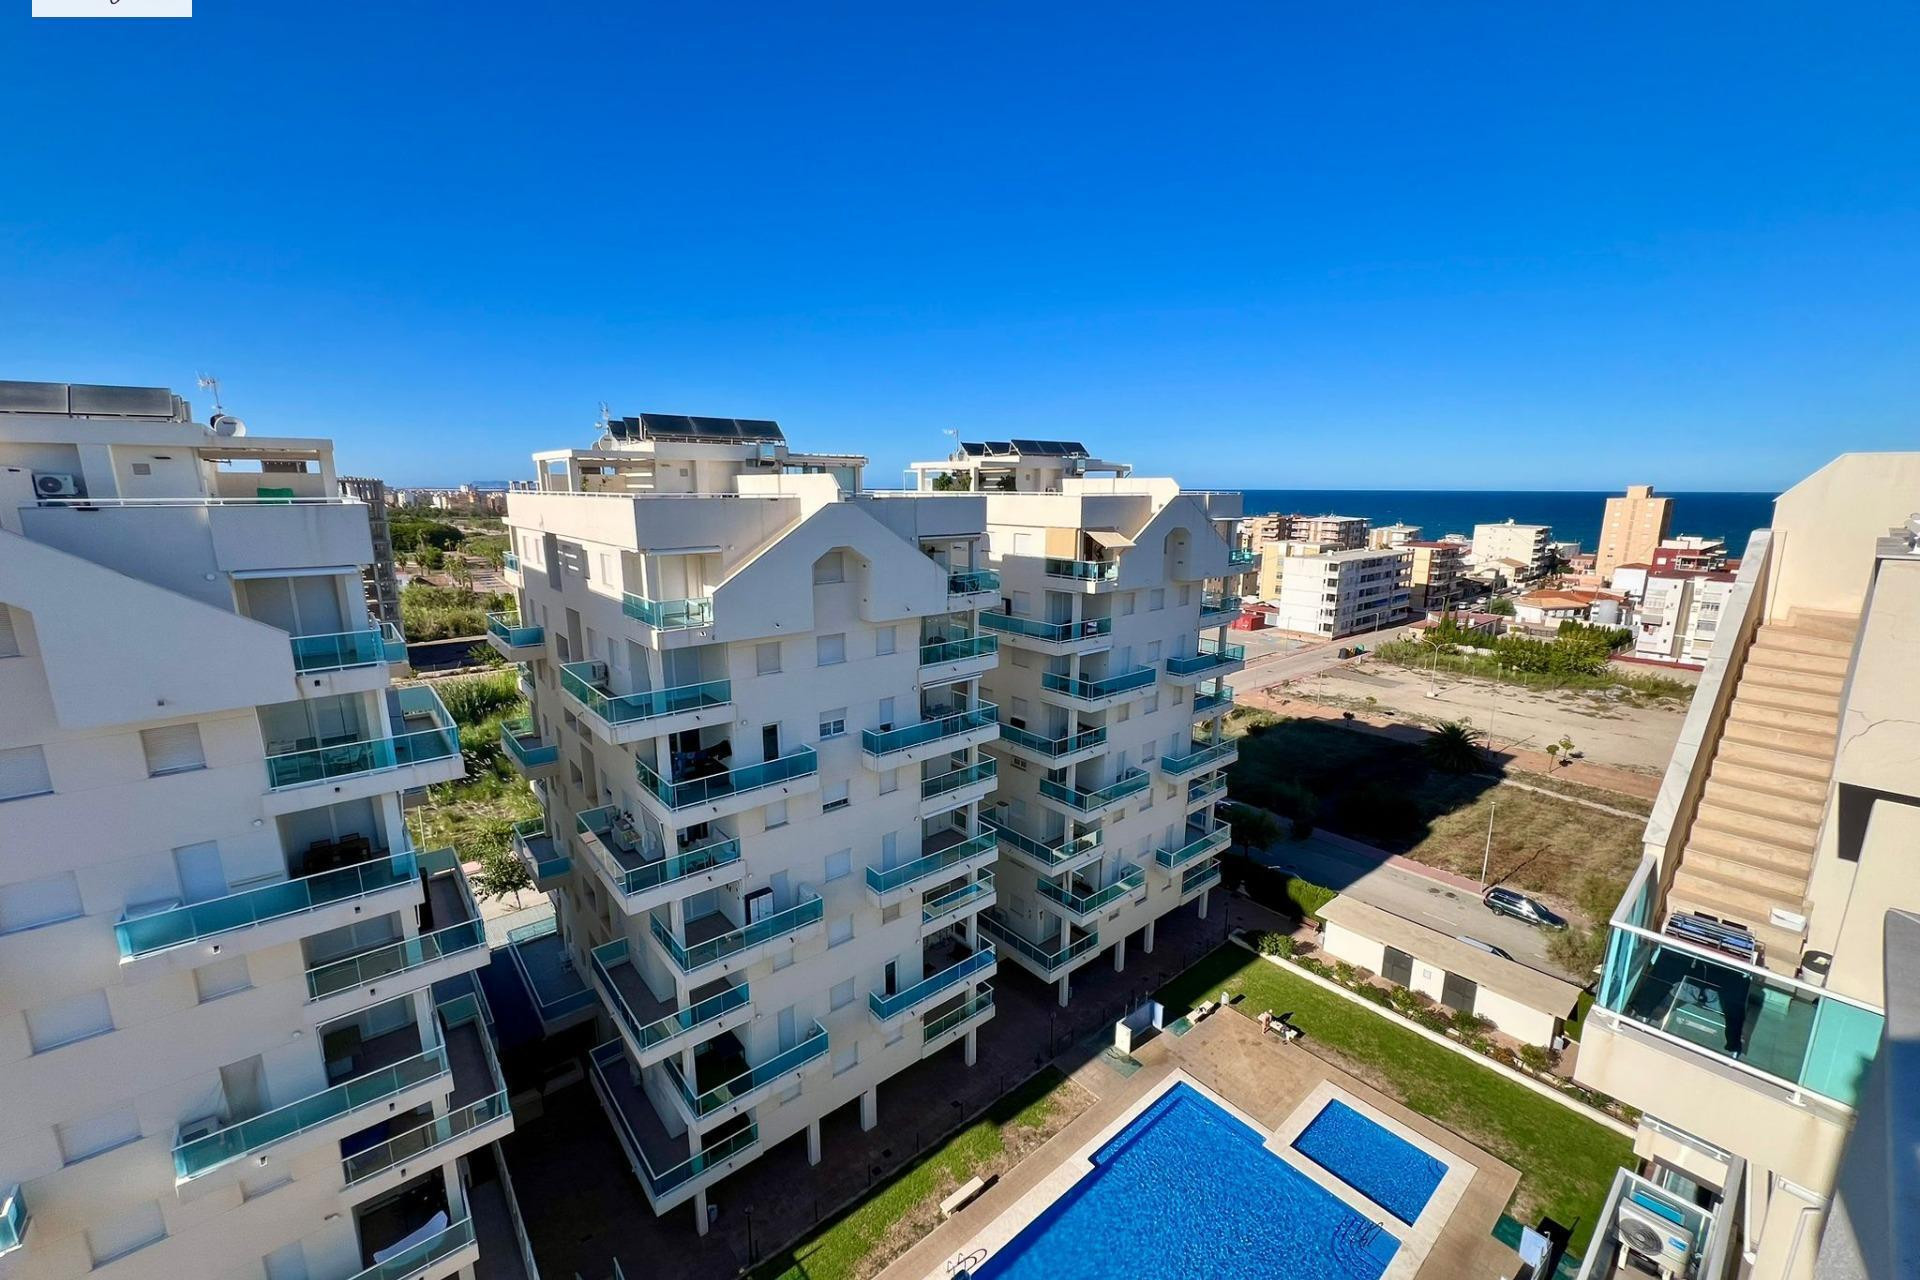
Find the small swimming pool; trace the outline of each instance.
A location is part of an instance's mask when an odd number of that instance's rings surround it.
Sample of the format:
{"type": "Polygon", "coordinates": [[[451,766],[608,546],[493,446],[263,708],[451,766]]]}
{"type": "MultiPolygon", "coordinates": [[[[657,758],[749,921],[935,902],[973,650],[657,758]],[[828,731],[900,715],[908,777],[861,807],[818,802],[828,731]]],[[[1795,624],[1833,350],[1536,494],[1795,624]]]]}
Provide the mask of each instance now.
{"type": "Polygon", "coordinates": [[[1093,1156],[1093,1168],[973,1274],[978,1280],[1107,1280],[1131,1276],[1166,1276],[1192,1280],[1378,1280],[1399,1247],[1396,1240],[1265,1147],[1265,1137],[1183,1082],[1169,1089],[1093,1156]]]}
{"type": "Polygon", "coordinates": [[[1447,1170],[1447,1165],[1340,1101],[1331,1099],[1296,1138],[1292,1147],[1408,1225],[1414,1224],[1447,1170]]]}

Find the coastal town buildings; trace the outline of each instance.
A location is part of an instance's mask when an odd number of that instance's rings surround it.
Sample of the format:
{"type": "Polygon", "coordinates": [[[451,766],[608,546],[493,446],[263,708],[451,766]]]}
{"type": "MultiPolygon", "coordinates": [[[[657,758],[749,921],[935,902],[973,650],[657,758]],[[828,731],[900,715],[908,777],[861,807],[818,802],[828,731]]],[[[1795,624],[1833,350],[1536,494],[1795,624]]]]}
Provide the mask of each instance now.
{"type": "Polygon", "coordinates": [[[1503,522],[1475,524],[1472,536],[1472,564],[1476,573],[1497,572],[1510,581],[1526,581],[1544,575],[1553,563],[1551,526],[1539,524],[1522,524],[1510,518],[1503,522]]]}
{"type": "Polygon", "coordinates": [[[1280,630],[1332,638],[1386,626],[1406,618],[1411,596],[1409,576],[1413,554],[1410,550],[1334,549],[1305,542],[1268,543],[1262,550],[1259,597],[1274,607],[1271,625],[1280,630]]]}
{"type": "Polygon", "coordinates": [[[1672,517],[1672,498],[1656,495],[1651,485],[1631,485],[1623,496],[1611,497],[1606,500],[1594,571],[1604,582],[1620,564],[1651,560],[1654,548],[1668,535],[1672,517]]]}

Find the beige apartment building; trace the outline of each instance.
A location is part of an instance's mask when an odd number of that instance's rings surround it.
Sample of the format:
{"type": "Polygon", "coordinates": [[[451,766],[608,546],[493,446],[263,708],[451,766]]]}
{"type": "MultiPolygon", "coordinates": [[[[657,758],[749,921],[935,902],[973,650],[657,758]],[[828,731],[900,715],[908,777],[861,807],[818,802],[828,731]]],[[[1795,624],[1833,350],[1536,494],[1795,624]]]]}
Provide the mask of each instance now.
{"type": "MultiPolygon", "coordinates": [[[[1804,1280],[1824,1252],[1882,1257],[1911,1177],[1911,1134],[1896,1085],[1912,1086],[1886,1024],[1890,1001],[1912,1004],[1913,950],[1886,946],[1920,901],[1913,851],[1920,846],[1920,594],[1920,454],[1847,454],[1791,488],[1777,502],[1772,527],[1754,533],[1719,613],[1709,657],[1646,830],[1643,860],[1612,919],[1600,988],[1580,1044],[1576,1078],[1642,1110],[1632,1168],[1620,1171],[1582,1277],[1610,1276],[1615,1266],[1702,1279],[1804,1280]],[[1825,1246],[1842,1153],[1874,1190],[1825,1246]],[[1858,1215],[1884,1196],[1878,1221],[1858,1215]]],[[[1821,1276],[1899,1276],[1898,1266],[1866,1271],[1833,1261],[1821,1276]]]]}
{"type": "MultiPolygon", "coordinates": [[[[340,495],[328,441],[255,436],[222,414],[204,425],[167,389],[0,381],[0,816],[0,1273],[12,1280],[430,1280],[474,1274],[481,1234],[510,1230],[496,1141],[514,1125],[472,972],[488,955],[477,907],[452,850],[419,850],[407,832],[405,794],[463,774],[457,728],[431,687],[392,683],[406,656],[398,631],[370,617],[361,571],[375,556],[365,504],[340,495]]],[[[488,1274],[523,1276],[519,1256],[501,1256],[488,1274]]]]}
{"type": "Polygon", "coordinates": [[[1628,486],[1625,496],[1610,497],[1606,500],[1594,571],[1602,582],[1608,581],[1613,570],[1623,564],[1651,562],[1654,550],[1668,535],[1672,517],[1672,498],[1655,496],[1653,487],[1648,485],[1628,486]]]}
{"type": "Polygon", "coordinates": [[[1510,518],[1503,522],[1474,525],[1470,555],[1475,572],[1498,571],[1502,576],[1515,581],[1529,580],[1544,575],[1551,565],[1553,553],[1551,526],[1538,524],[1521,524],[1510,518]]]}
{"type": "Polygon", "coordinates": [[[1468,547],[1466,543],[1444,540],[1432,541],[1414,539],[1403,542],[1397,549],[1408,555],[1408,606],[1416,613],[1443,612],[1459,603],[1462,596],[1468,547]]]}
{"type": "Polygon", "coordinates": [[[1362,549],[1369,546],[1370,520],[1364,516],[1287,514],[1277,513],[1252,518],[1246,521],[1246,529],[1252,546],[1256,549],[1273,542],[1300,542],[1316,544],[1335,550],[1362,549]]]}

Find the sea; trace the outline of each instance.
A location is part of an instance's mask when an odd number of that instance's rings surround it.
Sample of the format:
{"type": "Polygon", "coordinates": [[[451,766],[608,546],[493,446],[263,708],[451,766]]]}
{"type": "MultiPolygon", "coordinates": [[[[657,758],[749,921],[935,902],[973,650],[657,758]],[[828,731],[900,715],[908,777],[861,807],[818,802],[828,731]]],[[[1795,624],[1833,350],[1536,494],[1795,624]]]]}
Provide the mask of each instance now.
{"type": "MultiPolygon", "coordinates": [[[[1514,521],[1551,525],[1555,541],[1577,541],[1584,553],[1597,548],[1606,499],[1621,492],[1392,490],[1250,490],[1243,490],[1247,515],[1270,513],[1361,515],[1375,526],[1402,523],[1420,526],[1424,538],[1435,539],[1454,532],[1471,535],[1474,524],[1514,521]]],[[[1656,493],[1674,499],[1670,536],[1694,535],[1724,538],[1730,555],[1740,556],[1752,531],[1770,525],[1775,494],[1735,492],[1656,493]]]]}

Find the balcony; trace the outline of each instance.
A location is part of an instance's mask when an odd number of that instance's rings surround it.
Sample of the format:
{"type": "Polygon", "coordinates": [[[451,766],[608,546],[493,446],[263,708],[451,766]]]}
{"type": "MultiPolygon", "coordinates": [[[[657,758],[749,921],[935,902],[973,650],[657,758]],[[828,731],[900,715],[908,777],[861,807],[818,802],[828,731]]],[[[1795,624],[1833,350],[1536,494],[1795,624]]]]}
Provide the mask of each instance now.
{"type": "Polygon", "coordinates": [[[1059,737],[1050,738],[1009,724],[1001,727],[1000,741],[1002,745],[1024,758],[1048,768],[1059,768],[1095,756],[1103,750],[1107,742],[1108,730],[1103,726],[1086,729],[1059,737]]]}
{"type": "MultiPolygon", "coordinates": [[[[223,944],[240,943],[239,930],[260,930],[259,937],[245,939],[245,946],[275,945],[419,903],[418,861],[413,851],[405,850],[310,876],[249,888],[217,898],[121,918],[114,928],[122,965],[164,951],[219,939],[223,944]]],[[[197,946],[187,959],[192,963],[204,962],[197,946]]]]}
{"type": "Polygon", "coordinates": [[[997,898],[994,871],[983,868],[968,882],[923,899],[921,937],[995,905],[997,898]]]}
{"type": "Polygon", "coordinates": [[[593,989],[582,979],[558,931],[557,918],[549,916],[535,923],[510,929],[507,934],[508,951],[546,1035],[550,1036],[580,1023],[591,1021],[599,1003],[593,989]]]}
{"type": "Polygon", "coordinates": [[[543,892],[559,886],[571,870],[571,860],[564,848],[547,833],[544,818],[533,818],[514,824],[512,831],[512,848],[515,855],[526,867],[537,888],[543,892]]]}
{"type": "Polygon", "coordinates": [[[516,615],[503,612],[494,612],[486,614],[486,631],[488,642],[492,648],[508,661],[521,661],[539,657],[544,651],[544,628],[538,625],[521,625],[516,615]]]}
{"type": "Polygon", "coordinates": [[[655,601],[645,597],[628,593],[623,595],[622,605],[625,616],[661,632],[682,631],[711,627],[713,623],[712,597],[696,597],[655,601]]]}
{"type": "Polygon", "coordinates": [[[622,695],[611,693],[607,665],[594,660],[564,664],[560,668],[560,687],[596,736],[610,744],[617,745],[723,723],[731,718],[731,683],[724,679],[622,695]]]}
{"type": "Polygon", "coordinates": [[[980,822],[997,837],[1000,845],[1018,861],[1044,876],[1058,875],[1083,866],[1098,854],[1104,839],[1103,831],[1096,830],[1076,838],[1063,836],[1051,842],[1026,835],[1001,820],[983,816],[980,822]]]}
{"type": "Polygon", "coordinates": [[[23,1246],[31,1220],[23,1193],[17,1185],[0,1194],[0,1258],[23,1246]]]}
{"type": "Polygon", "coordinates": [[[617,1037],[593,1050],[591,1080],[652,1209],[657,1214],[688,1199],[758,1154],[758,1128],[744,1118],[694,1137],[702,1148],[689,1156],[687,1135],[669,1136],[650,1098],[634,1078],[635,1068],[617,1037]]]}
{"type": "Polygon", "coordinates": [[[1191,867],[1181,873],[1179,899],[1183,903],[1216,885],[1221,879],[1221,868],[1217,862],[1210,862],[1203,865],[1191,867]]]}
{"type": "Polygon", "coordinates": [[[1204,716],[1211,716],[1232,709],[1234,696],[1233,688],[1217,682],[1212,690],[1196,687],[1191,709],[1191,716],[1196,719],[1204,716]]]}
{"type": "Polygon", "coordinates": [[[1259,568],[1260,558],[1259,553],[1250,549],[1235,549],[1229,551],[1227,563],[1229,573],[1243,573],[1259,568]]]}
{"type": "Polygon", "coordinates": [[[466,1264],[477,1258],[478,1246],[472,1219],[464,1217],[436,1234],[354,1274],[347,1280],[438,1280],[458,1273],[463,1255],[472,1253],[466,1264]]]}
{"type": "Polygon", "coordinates": [[[1084,590],[1095,591],[1110,589],[1117,581],[1118,561],[1091,561],[1046,557],[1043,562],[1043,571],[1046,577],[1071,581],[1084,590]]]}
{"type": "Polygon", "coordinates": [[[1151,776],[1140,769],[1129,769],[1112,782],[1096,789],[1079,788],[1044,778],[1039,785],[1039,797],[1063,807],[1079,818],[1089,819],[1107,814],[1127,799],[1148,789],[1151,784],[1151,776]]]}
{"type": "Polygon", "coordinates": [[[309,674],[361,667],[403,664],[407,661],[406,642],[397,627],[390,623],[380,623],[358,631],[291,637],[291,646],[296,673],[309,674]]]}
{"type": "Polygon", "coordinates": [[[1188,784],[1186,804],[1189,810],[1226,798],[1228,786],[1224,777],[1193,778],[1188,784]]]}
{"type": "Polygon", "coordinates": [[[948,593],[950,597],[956,598],[980,595],[997,595],[1002,584],[999,573],[989,568],[975,570],[950,572],[948,578],[948,593]]]}
{"type": "Polygon", "coordinates": [[[1601,1280],[1616,1275],[1644,1274],[1626,1261],[1626,1248],[1620,1241],[1617,1231],[1622,1205],[1631,1205],[1644,1220],[1648,1213],[1671,1224],[1692,1241],[1695,1261],[1686,1274],[1694,1280],[1729,1280],[1746,1269],[1738,1263],[1742,1250],[1736,1212],[1743,1198],[1743,1184],[1748,1167],[1738,1156],[1729,1158],[1729,1175],[1711,1208],[1698,1204],[1692,1195],[1681,1195],[1624,1168],[1618,1169],[1598,1219],[1598,1225],[1575,1280],[1601,1280]]]}
{"type": "Polygon", "coordinates": [[[1095,922],[1102,911],[1144,886],[1146,877],[1143,868],[1128,866],[1109,885],[1083,892],[1073,887],[1072,877],[1066,887],[1044,880],[1037,883],[1037,891],[1058,913],[1078,924],[1087,925],[1095,922]]]}
{"type": "Polygon", "coordinates": [[[691,990],[686,1006],[654,996],[633,963],[629,940],[621,938],[595,949],[592,954],[592,978],[626,1042],[627,1053],[643,1067],[746,1023],[753,1015],[748,983],[733,985],[722,979],[691,990]]]}
{"type": "Polygon", "coordinates": [[[956,939],[949,937],[927,948],[922,968],[934,970],[920,980],[901,990],[890,994],[870,990],[868,1000],[870,1013],[875,1020],[883,1024],[908,1013],[925,1007],[958,985],[990,977],[997,967],[997,955],[991,943],[972,951],[956,939]]]}
{"type": "Polygon", "coordinates": [[[646,761],[636,759],[636,776],[643,789],[643,799],[658,817],[685,826],[738,813],[769,802],[818,788],[818,755],[812,747],[803,747],[773,760],[729,770],[719,769],[713,760],[702,760],[693,767],[714,770],[672,781],[665,780],[646,761]]]}
{"type": "Polygon", "coordinates": [[[918,679],[922,685],[948,683],[977,676],[996,667],[999,647],[999,635],[954,632],[930,636],[920,649],[918,679]]]}
{"type": "Polygon", "coordinates": [[[976,762],[922,779],[919,814],[923,819],[935,817],[984,798],[993,790],[997,776],[997,762],[991,758],[982,758],[976,762]]]}
{"type": "Polygon", "coordinates": [[[744,925],[736,925],[718,911],[686,922],[684,939],[675,938],[670,929],[656,916],[649,921],[652,936],[682,975],[702,974],[717,977],[747,967],[773,946],[789,946],[822,926],[825,905],[817,895],[808,895],[795,905],[744,925]]]}
{"type": "Polygon", "coordinates": [[[1242,597],[1212,592],[1204,592],[1202,598],[1200,613],[1200,626],[1209,627],[1228,624],[1240,617],[1242,597]]]}
{"type": "Polygon", "coordinates": [[[375,946],[310,967],[305,973],[309,1018],[316,1022],[373,1002],[420,989],[488,963],[484,924],[453,849],[444,849],[420,856],[419,863],[427,875],[421,934],[375,946]]]}
{"type": "Polygon", "coordinates": [[[1244,666],[1245,649],[1242,645],[1225,644],[1202,637],[1195,655],[1166,659],[1166,670],[1169,678],[1177,683],[1196,683],[1199,679],[1212,675],[1225,675],[1244,666]]]}
{"type": "Polygon", "coordinates": [[[1170,779],[1187,777],[1197,772],[1230,764],[1238,758],[1238,740],[1230,738],[1210,743],[1189,742],[1189,750],[1183,753],[1163,755],[1158,759],[1162,774],[1170,779]]]}
{"type": "Polygon", "coordinates": [[[503,567],[506,572],[516,574],[521,572],[521,561],[519,556],[510,550],[503,554],[503,567]]]}
{"type": "MultiPolygon", "coordinates": [[[[457,779],[463,775],[458,727],[436,693],[429,685],[413,685],[387,690],[388,718],[401,729],[390,737],[348,740],[269,754],[265,760],[268,792],[279,792],[354,779],[367,779],[371,785],[348,797],[337,784],[325,793],[328,803],[457,779]]],[[[301,806],[292,800],[267,805],[269,812],[279,814],[301,806]]]]}
{"type": "Polygon", "coordinates": [[[985,831],[969,840],[953,832],[942,832],[928,839],[922,856],[888,869],[869,867],[865,870],[866,888],[880,906],[888,906],[932,883],[938,883],[989,865],[997,856],[996,840],[992,831],[985,831]]]}
{"type": "Polygon", "coordinates": [[[683,1117],[691,1125],[704,1128],[709,1122],[734,1118],[765,1096],[774,1087],[827,1055],[830,1041],[826,1029],[816,1020],[798,1043],[755,1066],[747,1066],[743,1051],[727,1051],[736,1047],[723,1041],[694,1057],[694,1080],[687,1080],[675,1058],[665,1059],[666,1072],[676,1087],[676,1100],[685,1108],[683,1117]]]}
{"type": "Polygon", "coordinates": [[[976,993],[959,997],[950,1003],[929,1009],[922,1020],[922,1059],[931,1056],[991,1018],[994,1012],[992,987],[982,986],[976,993]]]}
{"type": "Polygon", "coordinates": [[[1095,679],[1083,677],[1077,678],[1058,673],[1042,673],[1041,689],[1082,710],[1100,710],[1131,699],[1141,691],[1154,687],[1159,676],[1155,668],[1142,666],[1113,675],[1095,679]]]}
{"type": "Polygon", "coordinates": [[[576,814],[576,841],[586,850],[602,880],[630,914],[638,914],[709,888],[738,882],[747,873],[737,839],[718,838],[668,856],[657,850],[643,850],[631,825],[613,805],[576,814]]]}
{"type": "Polygon", "coordinates": [[[1064,653],[1096,647],[1111,634],[1112,618],[1085,619],[1080,621],[1047,622],[1019,617],[1000,612],[984,612],[979,615],[980,626],[1001,633],[1017,646],[1049,653],[1064,653]]]}
{"type": "Polygon", "coordinates": [[[522,718],[501,723],[501,741],[503,749],[520,775],[531,780],[548,777],[557,774],[560,748],[557,742],[546,742],[541,739],[531,718],[522,718]]]}
{"type": "Polygon", "coordinates": [[[998,707],[989,703],[981,703],[962,709],[932,713],[932,718],[891,730],[864,730],[861,735],[862,747],[871,767],[889,769],[905,764],[920,762],[933,756],[990,741],[998,736],[998,707]]]}
{"type": "Polygon", "coordinates": [[[1231,829],[1223,825],[1202,833],[1189,826],[1184,833],[1186,841],[1178,847],[1157,849],[1154,856],[1154,866],[1170,875],[1198,859],[1225,851],[1231,843],[1231,829]]]}
{"type": "Polygon", "coordinates": [[[1076,940],[1068,938],[1070,930],[1045,942],[1030,941],[1015,931],[993,911],[986,911],[979,918],[980,929],[1008,948],[1016,961],[1040,978],[1050,981],[1062,977],[1098,953],[1100,945],[1096,932],[1088,932],[1076,940]]]}

